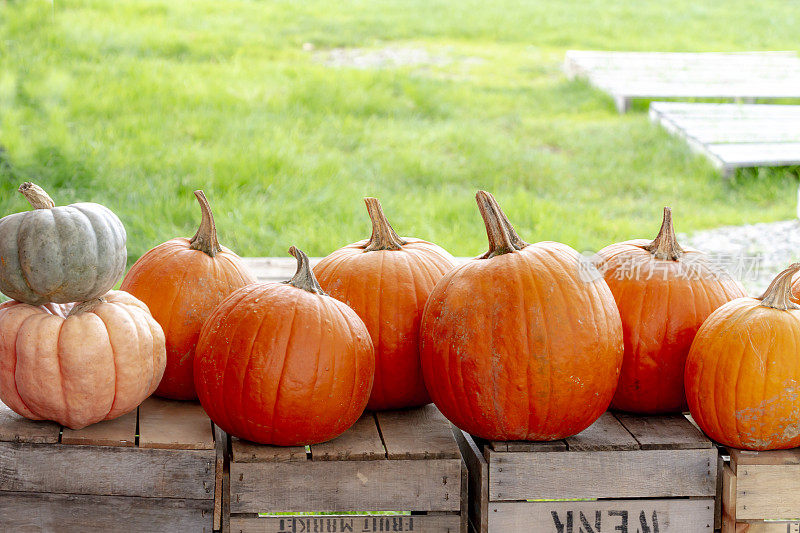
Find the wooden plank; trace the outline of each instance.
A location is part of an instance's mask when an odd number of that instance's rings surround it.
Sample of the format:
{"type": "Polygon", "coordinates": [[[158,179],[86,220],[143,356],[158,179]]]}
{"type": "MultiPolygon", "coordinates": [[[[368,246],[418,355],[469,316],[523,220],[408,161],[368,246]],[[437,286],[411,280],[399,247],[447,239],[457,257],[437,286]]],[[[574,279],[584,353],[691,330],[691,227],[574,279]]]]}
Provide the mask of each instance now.
{"type": "Polygon", "coordinates": [[[731,464],[734,472],[736,472],[738,465],[800,465],[800,448],[786,450],[758,451],[741,450],[730,447],[731,464]]]}
{"type": "Polygon", "coordinates": [[[493,450],[498,451],[523,452],[559,451],[567,451],[567,443],[563,440],[555,441],[490,441],[489,444],[493,450]]]}
{"type": "Polygon", "coordinates": [[[370,411],[362,415],[351,428],[337,438],[324,443],[311,445],[311,455],[313,460],[377,460],[386,458],[386,452],[374,416],[370,411]]]}
{"type": "Polygon", "coordinates": [[[616,417],[639,443],[642,449],[650,450],[661,449],[688,449],[709,448],[713,447],[711,441],[681,414],[656,416],[638,416],[621,413],[616,413],[616,417]]]}
{"type": "Polygon", "coordinates": [[[458,514],[447,514],[382,516],[368,515],[289,516],[271,517],[247,517],[231,516],[231,533],[290,533],[313,532],[341,532],[372,533],[396,531],[408,531],[430,533],[459,533],[461,525],[461,520],[458,514]]]}
{"type": "Polygon", "coordinates": [[[195,402],[168,400],[150,396],[139,408],[139,447],[144,448],[153,448],[199,450],[213,450],[215,446],[212,423],[200,404],[195,402]]]}
{"type": "Polygon", "coordinates": [[[238,463],[271,462],[303,462],[307,460],[307,453],[305,447],[301,446],[291,447],[286,447],[266,445],[259,444],[244,440],[239,439],[235,437],[231,437],[231,441],[232,461],[238,463]]]}
{"type": "Polygon", "coordinates": [[[469,521],[477,531],[483,532],[487,531],[488,525],[488,464],[471,436],[460,430],[454,429],[455,437],[468,471],[468,488],[469,500],[468,513],[469,521]]]}
{"type": "Polygon", "coordinates": [[[761,521],[751,522],[737,522],[735,525],[735,533],[800,533],[800,521],[775,521],[765,522],[761,521]]]}
{"type": "Polygon", "coordinates": [[[0,444],[0,491],[39,492],[168,498],[214,499],[215,454],[213,450],[171,450],[94,446],[80,446],[56,444],[35,444],[6,442],[0,444]]]}
{"type": "Polygon", "coordinates": [[[137,417],[137,411],[135,410],[115,419],[101,422],[88,426],[80,430],[74,430],[64,427],[61,440],[62,444],[77,445],[114,446],[130,447],[135,446],[137,417]]]}
{"type": "Polygon", "coordinates": [[[17,414],[0,401],[0,442],[50,443],[57,443],[59,438],[60,426],[54,422],[48,421],[35,421],[29,420],[17,414]]]}
{"type": "Polygon", "coordinates": [[[715,448],[682,450],[641,450],[617,451],[518,453],[489,451],[489,501],[547,499],[702,497],[714,497],[716,493],[717,455],[715,448]]]}
{"type": "Polygon", "coordinates": [[[431,460],[319,461],[273,463],[230,463],[231,487],[231,513],[271,513],[304,511],[331,512],[412,510],[417,511],[458,511],[460,507],[461,459],[435,459],[431,460]]]}
{"type": "Polygon", "coordinates": [[[606,412],[588,428],[580,433],[565,440],[570,451],[615,450],[634,450],[640,448],[638,443],[612,413],[606,412]]]}
{"type": "Polygon", "coordinates": [[[722,533],[735,533],[736,529],[736,494],[737,488],[736,481],[736,477],[729,465],[724,465],[720,475],[722,479],[721,505],[722,509],[722,533]]]}
{"type": "Polygon", "coordinates": [[[774,519],[797,519],[800,515],[800,465],[785,465],[765,464],[747,465],[739,464],[736,473],[736,521],[749,520],[774,519]]]}
{"type": "Polygon", "coordinates": [[[698,499],[647,499],[550,502],[491,502],[489,506],[489,516],[488,531],[537,533],[572,532],[601,532],[610,531],[680,533],[713,531],[713,518],[714,498],[698,499]]]}
{"type": "Polygon", "coordinates": [[[426,406],[410,410],[377,412],[376,417],[389,459],[447,459],[460,457],[457,445],[453,437],[449,422],[432,403],[426,406]]]}
{"type": "Polygon", "coordinates": [[[740,143],[710,144],[706,146],[708,151],[729,165],[750,166],[786,166],[800,164],[800,143],[740,143]]]}
{"type": "Polygon", "coordinates": [[[223,431],[218,426],[214,426],[214,436],[216,449],[215,472],[214,501],[213,515],[214,521],[214,530],[219,531],[222,527],[223,503],[223,481],[225,469],[225,460],[227,456],[227,434],[223,431]]]}
{"type": "Polygon", "coordinates": [[[110,531],[165,532],[212,532],[211,506],[211,500],[187,500],[167,498],[151,498],[38,493],[0,492],[0,523],[4,531],[106,532],[110,531]]]}
{"type": "Polygon", "coordinates": [[[468,521],[469,505],[469,477],[468,470],[462,457],[461,468],[461,475],[460,486],[461,486],[459,515],[460,521],[459,533],[468,533],[468,521]]]}

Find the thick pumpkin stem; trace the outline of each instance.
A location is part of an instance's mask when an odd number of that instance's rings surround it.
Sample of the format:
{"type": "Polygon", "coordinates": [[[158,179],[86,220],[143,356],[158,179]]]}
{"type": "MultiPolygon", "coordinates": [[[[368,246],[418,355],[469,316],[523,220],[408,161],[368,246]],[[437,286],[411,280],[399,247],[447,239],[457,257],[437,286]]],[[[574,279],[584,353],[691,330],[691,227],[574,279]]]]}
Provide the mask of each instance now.
{"type": "Polygon", "coordinates": [[[306,254],[294,246],[289,249],[289,253],[297,259],[297,269],[293,278],[285,283],[293,286],[316,294],[325,295],[325,293],[314,275],[310,265],[309,260],[306,254]]]}
{"type": "Polygon", "coordinates": [[[200,204],[202,217],[200,225],[196,233],[190,240],[191,249],[200,250],[213,258],[221,249],[218,239],[214,220],[210,205],[205,196],[203,190],[195,190],[194,194],[200,204]]]}
{"type": "Polygon", "coordinates": [[[364,198],[372,225],[372,234],[370,239],[364,247],[364,251],[393,250],[400,250],[406,241],[401,238],[394,230],[383,213],[381,205],[377,198],[369,197],[364,198]]]}
{"type": "Polygon", "coordinates": [[[42,188],[35,184],[30,182],[22,183],[17,191],[24,195],[34,209],[50,209],[55,207],[55,203],[47,193],[42,188]]]}
{"type": "Polygon", "coordinates": [[[70,311],[67,316],[67,318],[81,313],[90,312],[98,306],[106,301],[104,298],[97,298],[75,304],[70,311]]]}
{"type": "Polygon", "coordinates": [[[773,280],[760,299],[763,306],[783,310],[796,309],[800,309],[800,305],[791,300],[791,288],[794,274],[800,271],[800,262],[791,265],[786,269],[779,273],[773,280]]]}
{"type": "Polygon", "coordinates": [[[485,224],[489,243],[489,250],[481,258],[486,259],[523,249],[528,244],[519,237],[508,219],[493,196],[485,191],[478,191],[476,198],[480,212],[485,224]]]}
{"type": "Polygon", "coordinates": [[[663,219],[661,227],[657,237],[648,245],[642,247],[652,254],[656,259],[676,261],[685,253],[676,240],[672,219],[671,209],[668,207],[664,207],[663,219]]]}

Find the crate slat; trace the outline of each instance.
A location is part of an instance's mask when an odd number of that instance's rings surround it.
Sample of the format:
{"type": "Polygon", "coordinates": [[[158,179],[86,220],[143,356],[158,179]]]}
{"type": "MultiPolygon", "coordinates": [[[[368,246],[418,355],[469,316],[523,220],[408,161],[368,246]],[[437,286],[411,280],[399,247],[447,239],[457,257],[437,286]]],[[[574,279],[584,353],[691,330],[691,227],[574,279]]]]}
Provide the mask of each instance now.
{"type": "Polygon", "coordinates": [[[648,450],[665,449],[688,449],[709,448],[713,447],[711,441],[689,422],[683,415],[639,416],[617,413],[617,418],[634,437],[639,443],[642,449],[648,450]]]}
{"type": "Polygon", "coordinates": [[[459,458],[458,446],[454,440],[449,422],[432,403],[421,408],[398,411],[389,411],[377,412],[376,416],[386,448],[388,459],[438,459],[459,458]]]}
{"type": "Polygon", "coordinates": [[[652,450],[522,453],[489,451],[489,499],[493,501],[535,499],[616,498],[702,497],[715,495],[717,459],[715,448],[690,450],[652,450]]]}
{"type": "Polygon", "coordinates": [[[64,427],[61,439],[62,444],[105,446],[112,446],[133,447],[135,442],[137,419],[137,409],[115,419],[101,422],[88,426],[80,430],[74,430],[64,427]]]}
{"type": "Polygon", "coordinates": [[[731,466],[735,474],[739,465],[800,465],[800,448],[785,450],[776,450],[761,452],[756,451],[742,450],[731,448],[730,450],[731,466]]]}
{"type": "Polygon", "coordinates": [[[759,464],[753,465],[745,465],[739,464],[736,473],[736,517],[737,521],[768,518],[777,519],[793,519],[800,518],[800,465],[759,464]]]}
{"type": "Polygon", "coordinates": [[[531,533],[550,533],[558,531],[582,531],[586,532],[617,531],[658,531],[662,533],[679,533],[713,531],[714,517],[714,498],[703,499],[609,500],[574,502],[490,502],[489,507],[488,530],[494,532],[508,532],[523,531],[531,533]]]}
{"type": "Polygon", "coordinates": [[[59,438],[60,426],[54,422],[46,421],[37,421],[29,420],[17,414],[0,401],[0,442],[50,443],[57,443],[59,438]]]}
{"type": "Polygon", "coordinates": [[[0,492],[0,523],[4,531],[33,531],[86,532],[130,531],[160,533],[165,532],[212,532],[211,510],[212,502],[208,500],[178,500],[166,498],[152,498],[36,493],[0,492]]]}
{"type": "Polygon", "coordinates": [[[639,448],[638,442],[611,412],[606,412],[588,428],[577,435],[565,439],[569,450],[576,451],[619,450],[634,450],[639,448]]]}
{"type": "Polygon", "coordinates": [[[371,510],[458,511],[460,507],[460,493],[461,459],[434,459],[426,460],[331,461],[235,463],[230,464],[232,513],[285,512],[315,511],[320,512],[345,512],[371,510]]]}
{"type": "Polygon", "coordinates": [[[370,411],[363,414],[355,424],[341,435],[333,440],[324,443],[311,445],[312,459],[316,461],[325,460],[377,460],[386,458],[386,451],[382,442],[374,416],[370,411]]]}
{"type": "Polygon", "coordinates": [[[232,461],[238,463],[273,462],[303,462],[307,460],[307,454],[304,446],[287,447],[263,445],[240,439],[231,436],[232,461]]]}
{"type": "Polygon", "coordinates": [[[231,533],[255,533],[341,532],[370,533],[397,531],[409,531],[429,533],[456,533],[460,531],[461,519],[458,514],[431,514],[427,515],[397,516],[370,516],[364,515],[324,516],[258,517],[231,517],[231,533]]]}
{"type": "Polygon", "coordinates": [[[472,437],[457,428],[454,432],[455,437],[468,471],[468,490],[469,498],[468,515],[471,529],[481,532],[486,531],[488,526],[488,464],[472,437]]]}
{"type": "Polygon", "coordinates": [[[563,440],[558,440],[554,441],[490,441],[490,445],[493,450],[498,451],[536,452],[543,451],[567,451],[567,443],[563,440]]]}
{"type": "Polygon", "coordinates": [[[215,446],[212,423],[200,404],[196,402],[186,402],[150,397],[139,408],[139,447],[144,448],[178,449],[193,450],[213,450],[215,446]]]}

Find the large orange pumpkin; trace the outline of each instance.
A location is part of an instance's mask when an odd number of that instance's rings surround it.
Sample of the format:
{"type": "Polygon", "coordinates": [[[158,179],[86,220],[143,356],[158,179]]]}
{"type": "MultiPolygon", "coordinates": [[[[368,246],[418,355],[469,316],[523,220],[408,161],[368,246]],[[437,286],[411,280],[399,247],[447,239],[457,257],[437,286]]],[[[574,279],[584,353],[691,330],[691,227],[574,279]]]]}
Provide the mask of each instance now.
{"type": "Polygon", "coordinates": [[[375,347],[376,369],[372,392],[367,408],[373,410],[393,409],[418,406],[429,403],[430,399],[424,384],[419,357],[419,324],[426,301],[436,282],[454,266],[452,256],[439,246],[416,238],[398,236],[384,215],[377,198],[365,198],[372,225],[372,238],[343,247],[323,259],[313,270],[325,292],[353,308],[366,325],[375,347]]]}
{"type": "Polygon", "coordinates": [[[709,316],[696,335],[687,360],[685,372],[686,394],[690,411],[694,419],[707,435],[719,443],[736,448],[755,450],[787,449],[800,446],[800,307],[790,299],[792,276],[800,270],[800,263],[795,263],[779,274],[760,298],[740,298],[723,305],[709,316]]]}
{"type": "Polygon", "coordinates": [[[334,438],[350,427],[362,413],[369,397],[375,366],[373,347],[366,327],[354,311],[341,302],[324,294],[312,273],[305,254],[293,247],[289,251],[298,259],[298,271],[289,283],[254,283],[233,293],[216,308],[204,326],[198,344],[194,364],[196,385],[200,401],[212,420],[228,433],[255,442],[278,445],[302,445],[321,442],[334,438]]]}
{"type": "Polygon", "coordinates": [[[602,277],[589,265],[581,264],[578,252],[563,244],[548,241],[529,245],[520,239],[492,196],[482,191],[476,195],[489,239],[489,252],[454,269],[442,278],[432,292],[425,309],[421,327],[421,356],[425,381],[432,398],[443,414],[461,429],[488,440],[555,440],[575,434],[592,424],[607,408],[617,385],[623,354],[622,326],[612,294],[602,277]]]}
{"type": "Polygon", "coordinates": [[[611,406],[624,411],[646,414],[680,412],[686,409],[684,389],[684,368],[689,349],[698,329],[711,312],[728,301],[746,295],[742,286],[725,272],[715,268],[703,253],[693,249],[681,247],[677,242],[672,223],[671,210],[665,206],[663,222],[659,234],[652,242],[640,239],[613,244],[598,252],[599,260],[598,266],[613,294],[621,315],[625,345],[625,355],[618,387],[611,406]]]}
{"type": "Polygon", "coordinates": [[[164,370],[166,357],[163,332],[144,304],[126,292],[111,291],[101,298],[74,305],[49,305],[37,307],[13,301],[0,305],[0,400],[20,415],[35,420],[52,420],[70,428],[79,429],[93,423],[118,417],[134,409],[156,389],[164,370]]]}
{"type": "Polygon", "coordinates": [[[131,268],[122,283],[121,289],[129,292],[147,304],[154,317],[164,329],[167,349],[167,367],[156,394],[171,399],[188,400],[197,399],[193,376],[193,358],[201,327],[216,306],[235,290],[255,281],[237,255],[219,244],[213,216],[208,202],[202,191],[194,191],[201,208],[202,221],[193,238],[176,238],[157,246],[143,255],[131,268]]]}

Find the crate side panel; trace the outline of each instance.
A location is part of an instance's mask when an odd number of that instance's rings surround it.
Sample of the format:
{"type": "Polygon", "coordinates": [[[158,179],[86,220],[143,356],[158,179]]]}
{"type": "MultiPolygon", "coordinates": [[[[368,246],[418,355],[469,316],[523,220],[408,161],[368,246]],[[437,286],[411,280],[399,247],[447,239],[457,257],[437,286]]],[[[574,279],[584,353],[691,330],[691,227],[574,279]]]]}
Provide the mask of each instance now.
{"type": "Polygon", "coordinates": [[[470,435],[458,429],[454,429],[456,440],[468,470],[468,484],[469,500],[468,511],[469,521],[475,525],[480,531],[485,531],[487,527],[488,499],[488,465],[486,461],[474,440],[470,435]]]}
{"type": "Polygon", "coordinates": [[[396,531],[409,531],[425,533],[460,533],[461,517],[457,514],[433,514],[434,515],[389,516],[361,515],[334,516],[258,517],[240,517],[232,515],[230,533],[277,533],[328,532],[374,533],[396,531]]]}
{"type": "Polygon", "coordinates": [[[771,465],[767,464],[753,465],[741,465],[737,467],[736,478],[736,521],[746,520],[777,519],[797,519],[800,515],[800,465],[771,465]]]}

